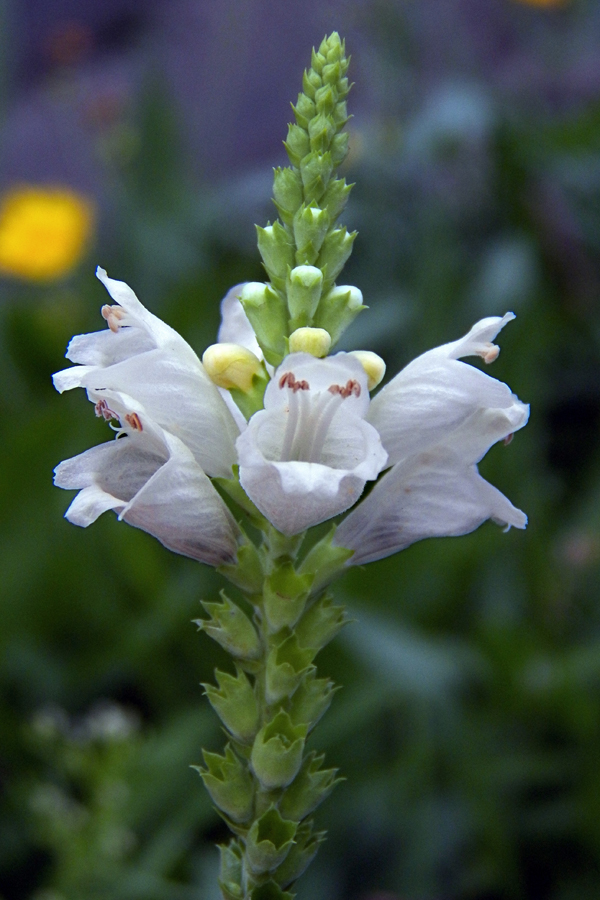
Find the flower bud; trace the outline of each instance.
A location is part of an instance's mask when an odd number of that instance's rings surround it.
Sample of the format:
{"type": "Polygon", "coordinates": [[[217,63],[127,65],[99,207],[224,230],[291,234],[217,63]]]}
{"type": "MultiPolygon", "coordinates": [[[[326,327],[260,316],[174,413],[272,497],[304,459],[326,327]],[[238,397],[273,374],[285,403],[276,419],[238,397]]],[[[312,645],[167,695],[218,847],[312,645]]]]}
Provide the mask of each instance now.
{"type": "Polygon", "coordinates": [[[271,279],[284,281],[289,266],[293,266],[295,261],[294,256],[295,248],[287,232],[279,221],[262,228],[257,226],[257,238],[258,248],[271,279]]]}
{"type": "Polygon", "coordinates": [[[296,261],[311,264],[315,262],[330,225],[330,218],[327,210],[312,206],[307,207],[301,206],[295,216],[293,222],[294,236],[297,248],[296,261]]]}
{"type": "Polygon", "coordinates": [[[252,388],[254,377],[261,374],[263,370],[261,362],[254,353],[241,345],[230,343],[218,343],[209,346],[205,351],[202,358],[202,362],[207,373],[213,382],[219,387],[226,389],[237,389],[247,394],[252,388]]]}
{"type": "Polygon", "coordinates": [[[320,269],[314,266],[300,265],[291,270],[289,274],[287,287],[288,305],[292,323],[299,327],[312,324],[312,319],[318,306],[321,295],[323,280],[323,274],[320,269]]]}
{"type": "Polygon", "coordinates": [[[358,359],[367,375],[368,381],[368,390],[371,391],[380,384],[385,374],[386,369],[386,365],[383,359],[378,355],[372,351],[358,350],[356,351],[349,351],[351,355],[358,359]]]}
{"type": "Polygon", "coordinates": [[[322,358],[326,356],[331,346],[331,338],[328,332],[324,328],[302,327],[297,329],[290,335],[289,342],[290,353],[297,352],[306,352],[318,358],[322,358]]]}

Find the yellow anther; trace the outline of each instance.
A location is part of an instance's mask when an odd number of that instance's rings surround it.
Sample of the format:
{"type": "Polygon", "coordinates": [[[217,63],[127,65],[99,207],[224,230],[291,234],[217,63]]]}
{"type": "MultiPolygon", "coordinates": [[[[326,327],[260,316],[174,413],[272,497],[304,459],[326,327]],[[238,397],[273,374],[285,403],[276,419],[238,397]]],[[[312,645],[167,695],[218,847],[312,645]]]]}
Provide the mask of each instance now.
{"type": "Polygon", "coordinates": [[[205,370],[213,382],[219,387],[227,389],[237,389],[245,393],[251,392],[254,376],[261,374],[263,370],[262,364],[255,354],[243,346],[231,343],[218,343],[210,346],[205,350],[202,359],[205,370]]]}
{"type": "Polygon", "coordinates": [[[318,358],[321,358],[326,356],[331,346],[331,338],[329,334],[325,329],[316,327],[302,327],[295,330],[289,337],[289,346],[290,352],[306,352],[318,358]]]}
{"type": "Polygon", "coordinates": [[[351,351],[351,355],[358,359],[367,375],[368,381],[368,390],[371,391],[380,384],[385,374],[386,369],[386,365],[383,359],[378,355],[372,351],[358,350],[356,351],[351,351]]]}

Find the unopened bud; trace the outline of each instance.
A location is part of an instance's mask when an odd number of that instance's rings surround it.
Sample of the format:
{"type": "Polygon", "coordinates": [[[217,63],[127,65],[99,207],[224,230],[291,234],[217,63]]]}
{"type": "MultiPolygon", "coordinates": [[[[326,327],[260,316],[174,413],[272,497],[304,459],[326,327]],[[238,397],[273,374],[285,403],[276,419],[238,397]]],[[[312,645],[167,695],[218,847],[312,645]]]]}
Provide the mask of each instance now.
{"type": "Polygon", "coordinates": [[[291,270],[288,280],[287,291],[289,312],[293,323],[302,326],[310,324],[320,301],[323,279],[323,273],[318,267],[307,265],[300,265],[291,270]]]}
{"type": "Polygon", "coordinates": [[[360,350],[355,351],[350,351],[351,355],[358,359],[367,375],[368,381],[368,390],[371,391],[380,384],[385,374],[386,369],[386,365],[383,359],[378,355],[372,351],[360,350]]]}
{"type": "Polygon", "coordinates": [[[261,362],[252,351],[240,345],[231,343],[218,343],[210,346],[205,350],[202,359],[204,367],[212,381],[219,387],[230,390],[235,388],[247,394],[252,388],[254,377],[261,374],[263,368],[261,362]]]}
{"type": "Polygon", "coordinates": [[[322,358],[326,356],[331,346],[331,337],[327,331],[322,328],[306,327],[297,328],[290,336],[289,341],[289,348],[291,353],[296,352],[306,352],[318,358],[322,358]]]}

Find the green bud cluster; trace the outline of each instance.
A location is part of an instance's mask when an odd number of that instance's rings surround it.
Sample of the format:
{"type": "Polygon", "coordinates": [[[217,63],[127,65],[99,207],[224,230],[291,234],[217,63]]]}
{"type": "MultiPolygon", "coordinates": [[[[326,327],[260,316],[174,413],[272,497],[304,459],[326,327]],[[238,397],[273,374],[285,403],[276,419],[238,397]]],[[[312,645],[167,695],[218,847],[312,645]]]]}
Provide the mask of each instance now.
{"type": "MultiPolygon", "coordinates": [[[[348,621],[345,612],[324,589],[331,573],[345,562],[347,552],[331,547],[331,534],[317,544],[299,564],[297,559],[302,538],[286,538],[271,528],[265,531],[262,546],[254,548],[263,578],[259,591],[256,583],[244,602],[236,603],[222,592],[220,602],[202,603],[207,617],[197,621],[198,626],[232,655],[236,672],[216,671],[216,684],[203,684],[207,698],[223,724],[228,740],[223,755],[204,751],[204,766],[197,768],[215,805],[235,835],[228,847],[221,847],[221,889],[225,900],[249,900],[293,898],[289,890],[317,852],[325,834],[315,830],[311,815],[338,783],[337,770],[323,767],[324,756],[306,750],[306,738],[330,705],[336,688],[329,679],[316,677],[315,657],[348,621]]],[[[242,560],[241,568],[254,574],[237,577],[237,583],[256,578],[256,560],[242,560]]]]}
{"type": "Polygon", "coordinates": [[[352,187],[334,174],[348,154],[348,135],[343,129],[348,120],[346,99],[351,86],[347,77],[349,61],[345,53],[345,44],[335,32],[323,40],[318,50],[313,50],[310,70],[304,72],[303,89],[293,110],[295,122],[289,125],[285,145],[291,166],[274,170],[273,196],[281,221],[257,229],[258,246],[270,285],[253,285],[240,297],[268,363],[277,366],[287,351],[286,338],[298,328],[315,326],[328,330],[334,344],[363,306],[345,288],[341,293],[334,284],[351,252],[356,233],[336,224],[345,207],[352,187]]]}

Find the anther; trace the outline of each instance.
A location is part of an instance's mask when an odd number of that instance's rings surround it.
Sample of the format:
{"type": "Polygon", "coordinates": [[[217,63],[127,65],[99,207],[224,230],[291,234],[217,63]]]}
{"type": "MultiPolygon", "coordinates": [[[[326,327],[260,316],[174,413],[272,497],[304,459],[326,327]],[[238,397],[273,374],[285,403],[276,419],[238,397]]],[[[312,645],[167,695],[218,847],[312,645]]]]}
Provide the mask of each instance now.
{"type": "Polygon", "coordinates": [[[119,420],[118,414],[109,408],[106,400],[102,399],[95,404],[95,413],[97,417],[102,417],[108,422],[113,419],[119,420]]]}
{"type": "Polygon", "coordinates": [[[345,386],[335,384],[331,385],[328,389],[329,392],[335,395],[340,395],[344,399],[352,395],[359,397],[361,393],[361,386],[357,381],[352,379],[347,382],[345,386]]]}
{"type": "Polygon", "coordinates": [[[287,386],[295,393],[299,390],[310,390],[310,385],[306,380],[296,381],[296,380],[292,372],[289,372],[280,377],[279,384],[279,388],[282,389],[287,386]]]}
{"type": "Polygon", "coordinates": [[[101,307],[101,315],[107,322],[108,326],[113,333],[117,333],[120,326],[120,321],[125,317],[126,313],[122,307],[115,305],[113,306],[106,304],[101,307]]]}
{"type": "Polygon", "coordinates": [[[143,432],[143,427],[141,421],[138,414],[136,412],[125,415],[125,420],[130,426],[133,430],[143,432]]]}
{"type": "Polygon", "coordinates": [[[492,343],[487,343],[477,350],[477,354],[483,359],[486,364],[490,364],[496,360],[500,352],[500,348],[492,343]]]}

